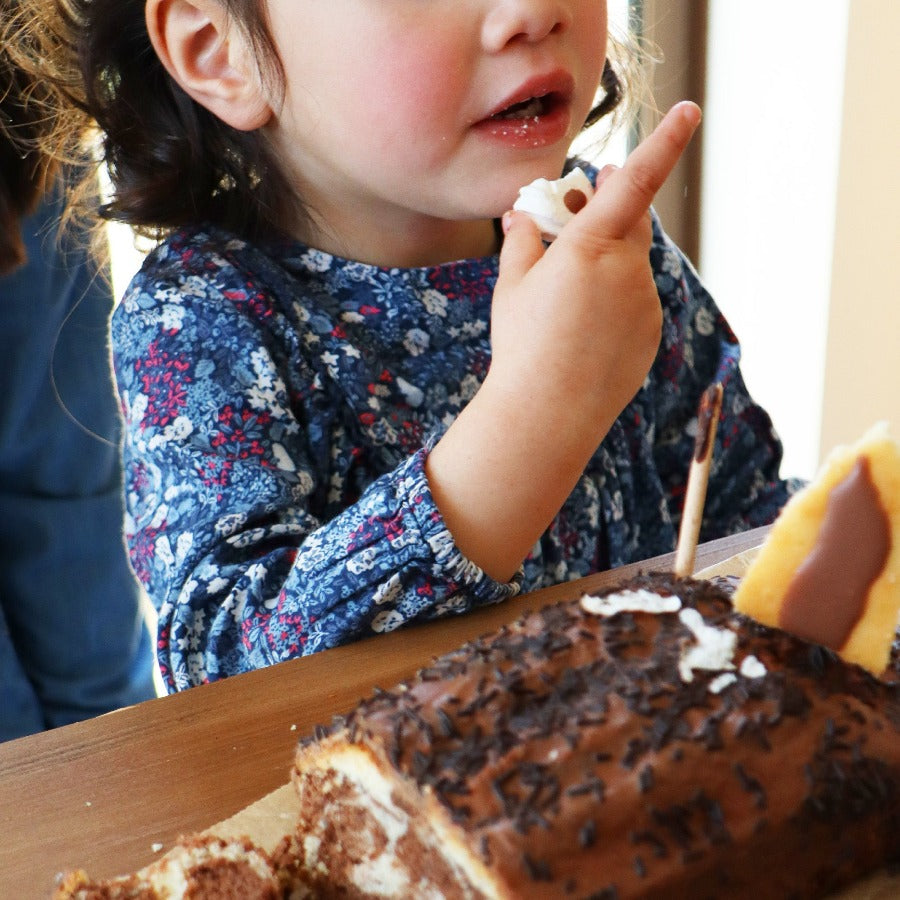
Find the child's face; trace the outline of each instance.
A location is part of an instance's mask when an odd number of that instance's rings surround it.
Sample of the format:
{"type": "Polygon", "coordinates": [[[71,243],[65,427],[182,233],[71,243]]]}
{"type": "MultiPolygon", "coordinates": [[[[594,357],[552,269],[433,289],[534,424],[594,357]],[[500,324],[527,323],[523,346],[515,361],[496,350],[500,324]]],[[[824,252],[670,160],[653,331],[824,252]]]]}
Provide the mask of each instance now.
{"type": "MultiPolygon", "coordinates": [[[[379,256],[378,251],[360,249],[360,238],[383,243],[393,235],[405,244],[422,243],[423,254],[452,255],[462,233],[486,235],[485,222],[510,208],[519,187],[537,177],[558,177],[570,143],[579,130],[594,100],[606,53],[606,0],[268,0],[272,32],[285,69],[287,91],[267,128],[299,183],[301,195],[314,213],[322,231],[311,239],[348,255],[379,256]]],[[[378,262],[404,263],[387,252],[378,262]]]]}

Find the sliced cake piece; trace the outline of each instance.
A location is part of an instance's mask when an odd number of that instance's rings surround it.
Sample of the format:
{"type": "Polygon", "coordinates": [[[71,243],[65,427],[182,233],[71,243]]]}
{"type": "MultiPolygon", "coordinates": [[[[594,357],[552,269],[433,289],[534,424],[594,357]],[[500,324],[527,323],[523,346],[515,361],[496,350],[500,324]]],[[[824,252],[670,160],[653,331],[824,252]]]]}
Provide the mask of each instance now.
{"type": "Polygon", "coordinates": [[[886,423],[877,424],[853,445],[838,447],[829,455],[815,479],[788,502],[733,597],[737,610],[760,621],[834,650],[844,658],[880,675],[886,669],[900,614],[900,444],[889,435],[886,423]]]}
{"type": "Polygon", "coordinates": [[[223,900],[240,897],[244,900],[278,900],[284,895],[284,888],[267,853],[246,838],[225,839],[199,835],[180,839],[170,852],[138,873],[105,880],[93,880],[83,871],[71,872],[63,878],[54,895],[54,900],[194,900],[223,900]]]}

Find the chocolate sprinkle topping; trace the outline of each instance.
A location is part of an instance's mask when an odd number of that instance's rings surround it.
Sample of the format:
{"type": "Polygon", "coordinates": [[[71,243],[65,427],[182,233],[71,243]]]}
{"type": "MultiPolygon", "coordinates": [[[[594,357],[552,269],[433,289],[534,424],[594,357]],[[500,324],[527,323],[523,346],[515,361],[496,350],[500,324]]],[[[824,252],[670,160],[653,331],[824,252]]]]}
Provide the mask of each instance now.
{"type": "Polygon", "coordinates": [[[678,595],[684,606],[698,609],[708,625],[736,632],[735,683],[716,695],[708,687],[721,672],[696,671],[692,682],[683,682],[678,669],[682,651],[696,640],[677,614],[621,613],[606,618],[585,613],[577,601],[553,605],[442,657],[398,689],[378,693],[303,744],[310,751],[320,742],[348,740],[369,746],[400,779],[431,795],[447,812],[477,855],[514,894],[540,883],[540,896],[627,897],[653,889],[662,897],[675,877],[692,877],[699,896],[754,897],[764,861],[745,849],[736,868],[728,866],[730,848],[754,840],[767,852],[795,847],[801,863],[779,865],[778,896],[805,895],[818,861],[846,856],[852,861],[829,876],[828,891],[900,852],[900,665],[895,644],[891,684],[793,637],[748,620],[731,610],[729,585],[645,574],[628,587],[678,595]],[[752,653],[765,665],[766,675],[751,679],[739,675],[739,663],[752,653]],[[816,853],[799,852],[814,843],[816,853]]]}

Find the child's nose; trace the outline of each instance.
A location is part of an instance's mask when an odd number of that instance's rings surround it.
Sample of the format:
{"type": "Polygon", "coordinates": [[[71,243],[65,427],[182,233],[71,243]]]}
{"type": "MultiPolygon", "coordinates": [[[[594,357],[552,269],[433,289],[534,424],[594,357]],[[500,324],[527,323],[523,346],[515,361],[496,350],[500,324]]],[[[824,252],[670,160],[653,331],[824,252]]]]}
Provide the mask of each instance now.
{"type": "Polygon", "coordinates": [[[511,42],[520,41],[531,43],[537,42],[552,34],[565,30],[571,23],[571,15],[568,4],[562,0],[497,0],[492,3],[484,21],[482,33],[482,42],[485,49],[490,52],[497,52],[511,42]]]}

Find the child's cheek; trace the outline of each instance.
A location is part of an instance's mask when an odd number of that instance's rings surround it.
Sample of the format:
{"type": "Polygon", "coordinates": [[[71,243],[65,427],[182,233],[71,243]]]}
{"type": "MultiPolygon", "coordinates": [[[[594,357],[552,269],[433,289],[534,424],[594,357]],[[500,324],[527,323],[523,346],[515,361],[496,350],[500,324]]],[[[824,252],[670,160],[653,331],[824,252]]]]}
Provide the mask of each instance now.
{"type": "Polygon", "coordinates": [[[390,140],[395,136],[427,143],[435,138],[442,140],[450,137],[454,129],[465,126],[467,95],[469,80],[452,46],[447,46],[446,41],[425,39],[416,47],[411,42],[384,59],[373,80],[378,86],[369,92],[370,107],[374,119],[372,125],[388,132],[386,136],[390,140]]]}

